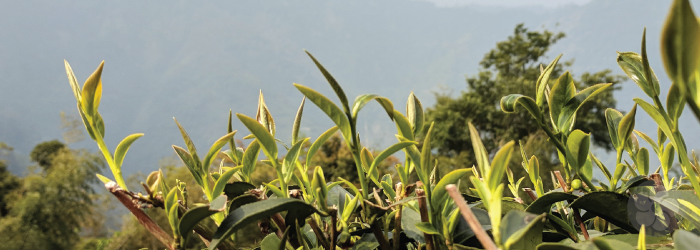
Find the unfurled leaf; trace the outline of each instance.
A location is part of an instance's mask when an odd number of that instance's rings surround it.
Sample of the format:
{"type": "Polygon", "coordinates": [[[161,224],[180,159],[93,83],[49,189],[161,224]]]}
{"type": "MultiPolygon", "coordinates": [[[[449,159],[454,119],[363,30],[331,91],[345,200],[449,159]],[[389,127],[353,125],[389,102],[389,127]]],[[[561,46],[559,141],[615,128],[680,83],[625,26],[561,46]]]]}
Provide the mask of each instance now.
{"type": "Polygon", "coordinates": [[[652,77],[651,81],[646,77],[646,73],[644,69],[644,63],[641,56],[634,52],[618,52],[617,62],[621,69],[644,91],[648,96],[653,98],[659,94],[658,92],[659,84],[656,76],[653,71],[649,73],[651,73],[652,77]]]}
{"type": "Polygon", "coordinates": [[[186,245],[187,237],[199,222],[219,212],[224,211],[226,203],[227,198],[225,195],[221,195],[216,198],[208,205],[192,208],[183,214],[179,222],[178,226],[181,237],[181,245],[186,245]]]}
{"type": "Polygon", "coordinates": [[[351,199],[347,199],[347,196],[346,199],[347,203],[345,205],[341,215],[341,219],[345,221],[349,221],[352,214],[357,206],[358,202],[362,196],[360,195],[356,195],[355,197],[351,199]]]}
{"type": "Polygon", "coordinates": [[[288,215],[285,221],[292,222],[295,220],[305,218],[318,211],[314,207],[300,200],[292,198],[274,198],[252,203],[244,205],[230,212],[213,235],[209,250],[215,250],[222,241],[228,239],[230,235],[247,225],[268,217],[280,212],[288,211],[288,215]],[[289,214],[293,214],[295,218],[290,218],[289,214]]]}
{"type": "Polygon", "coordinates": [[[384,150],[375,158],[374,158],[368,171],[369,174],[371,174],[372,179],[378,186],[379,184],[378,179],[378,175],[377,166],[384,160],[393,154],[407,147],[412,146],[417,144],[417,142],[405,141],[407,142],[399,142],[389,147],[384,150]]]}
{"type": "MultiPolygon", "coordinates": [[[[694,72],[698,69],[698,60],[700,60],[700,46],[697,45],[700,40],[700,25],[692,9],[688,0],[675,0],[672,4],[661,34],[661,53],[665,68],[667,73],[673,82],[679,82],[686,83],[694,72]]],[[[680,88],[685,89],[686,85],[680,88]]]]}
{"type": "Polygon", "coordinates": [[[446,175],[442,178],[440,180],[435,186],[432,193],[432,197],[430,197],[430,201],[434,208],[441,208],[444,204],[448,197],[447,190],[445,189],[447,185],[452,184],[456,184],[459,180],[470,172],[471,172],[471,168],[467,168],[465,169],[460,169],[454,170],[446,175]]]}
{"type": "Polygon", "coordinates": [[[548,84],[549,78],[555,67],[557,63],[563,54],[560,54],[542,71],[536,83],[536,105],[541,108],[544,104],[545,98],[545,91],[548,84]]]}
{"type": "Polygon", "coordinates": [[[303,94],[316,105],[337,125],[346,141],[351,141],[353,137],[352,136],[350,124],[347,117],[345,113],[326,97],[312,89],[296,83],[293,85],[303,94]]]}
{"type": "Polygon", "coordinates": [[[432,151],[431,142],[431,135],[433,130],[434,124],[434,122],[432,122],[424,138],[421,153],[421,164],[422,169],[418,169],[422,172],[419,174],[423,176],[423,179],[420,181],[426,181],[425,177],[428,177],[428,173],[430,172],[430,168],[432,160],[432,156],[431,149],[432,151]]]}
{"type": "Polygon", "coordinates": [[[352,109],[352,115],[353,119],[357,119],[357,116],[359,112],[366,104],[372,100],[376,100],[384,109],[390,118],[393,120],[393,114],[394,108],[392,103],[389,99],[373,94],[364,94],[357,97],[354,102],[352,109]]]}
{"type": "Polygon", "coordinates": [[[585,133],[580,130],[574,130],[569,136],[567,140],[567,147],[570,153],[567,155],[569,163],[574,166],[577,171],[584,166],[589,152],[590,142],[590,135],[585,133]]]}
{"type": "Polygon", "coordinates": [[[621,150],[624,145],[624,139],[623,141],[618,133],[620,122],[623,117],[623,113],[611,108],[605,109],[605,114],[608,130],[613,146],[616,150],[621,150]]]}
{"type": "Polygon", "coordinates": [[[659,128],[665,135],[665,137],[672,136],[673,134],[670,127],[671,121],[667,120],[664,116],[663,117],[657,108],[643,100],[639,98],[634,98],[635,103],[641,107],[657,124],[659,128]]]}
{"type": "Polygon", "coordinates": [[[494,156],[492,164],[492,168],[490,172],[487,180],[489,189],[493,192],[499,184],[501,184],[503,176],[508,165],[513,151],[514,141],[510,141],[503,146],[494,156]]]}
{"type": "MultiPolygon", "coordinates": [[[[313,178],[311,183],[312,187],[311,187],[314,192],[316,193],[316,197],[321,201],[325,200],[328,195],[328,189],[326,183],[325,177],[323,173],[323,171],[320,166],[318,166],[314,169],[314,173],[313,178]]],[[[322,202],[320,202],[320,206],[325,210],[327,210],[327,208],[326,203],[322,202]]]]}
{"type": "Polygon", "coordinates": [[[469,133],[470,131],[470,136],[473,147],[474,153],[476,157],[477,165],[479,169],[479,173],[486,178],[490,173],[491,169],[489,162],[488,153],[486,150],[477,130],[471,123],[468,123],[469,133]]]}
{"type": "Polygon", "coordinates": [[[270,192],[279,198],[286,198],[287,196],[281,189],[269,183],[264,183],[265,186],[269,192],[270,192]]]}
{"type": "Polygon", "coordinates": [[[404,137],[409,140],[413,141],[415,139],[413,131],[410,123],[406,117],[398,111],[394,110],[394,122],[395,122],[400,136],[404,137]]]}
{"type": "Polygon", "coordinates": [[[543,115],[541,112],[540,107],[532,98],[519,94],[512,94],[501,98],[500,103],[501,110],[502,110],[506,113],[511,113],[515,112],[518,105],[524,107],[531,115],[539,125],[544,125],[545,120],[543,115]]]}
{"type": "Polygon", "coordinates": [[[637,168],[639,172],[640,175],[649,175],[649,153],[647,149],[645,148],[641,148],[637,155],[637,161],[636,161],[638,165],[637,168]]]}
{"type": "Polygon", "coordinates": [[[133,134],[128,136],[121,141],[118,145],[115,150],[114,157],[114,161],[117,166],[121,166],[123,162],[123,160],[131,144],[137,139],[144,135],[145,134],[139,133],[135,134],[133,134]]]}
{"type": "Polygon", "coordinates": [[[415,224],[415,227],[422,232],[426,234],[433,235],[440,235],[440,232],[429,222],[420,222],[415,224]]]}
{"type": "Polygon", "coordinates": [[[570,73],[568,71],[561,75],[552,88],[549,97],[549,102],[550,112],[553,124],[558,132],[566,128],[558,128],[560,117],[564,108],[569,101],[576,95],[576,90],[573,79],[570,73]]]}
{"type": "Polygon", "coordinates": [[[228,170],[221,175],[216,182],[213,189],[212,188],[212,193],[211,197],[219,197],[223,192],[226,185],[232,176],[238,171],[242,168],[242,166],[238,166],[228,170]]]}
{"type": "Polygon", "coordinates": [[[415,93],[411,92],[408,98],[406,109],[406,115],[409,122],[413,130],[413,135],[418,135],[422,131],[424,122],[424,114],[422,104],[414,94],[415,93]]]}
{"type": "Polygon", "coordinates": [[[249,117],[242,114],[235,114],[241,121],[250,131],[256,138],[262,147],[263,151],[268,159],[271,160],[273,166],[276,167],[277,165],[278,154],[276,142],[272,134],[268,130],[255,120],[249,117]]]}
{"type": "Polygon", "coordinates": [[[175,118],[173,118],[177,125],[179,129],[187,147],[187,151],[196,165],[192,166],[196,169],[201,169],[201,163],[199,158],[197,154],[197,151],[194,144],[185,130],[175,118]]]}
{"type": "Polygon", "coordinates": [[[283,167],[282,172],[285,176],[285,183],[288,183],[291,179],[294,172],[295,166],[300,154],[304,144],[308,141],[309,138],[305,138],[295,144],[288,150],[287,154],[284,158],[283,163],[283,167]]]}
{"type": "MultiPolygon", "coordinates": [[[[557,126],[560,131],[570,131],[574,125],[575,119],[577,112],[586,102],[602,92],[612,85],[612,83],[606,83],[608,84],[600,83],[602,84],[597,84],[584,89],[576,94],[570,99],[568,101],[562,109],[560,114],[557,119],[557,126]]],[[[551,119],[555,119],[553,115],[551,119]]]]}
{"type": "Polygon", "coordinates": [[[260,145],[257,139],[251,142],[246,149],[243,155],[241,162],[243,166],[242,171],[243,175],[247,176],[247,178],[250,178],[256,166],[258,156],[260,152],[260,145]]]}
{"type": "Polygon", "coordinates": [[[672,166],[675,158],[675,148],[672,143],[668,143],[661,156],[661,165],[664,170],[664,173],[667,173],[672,166]]]}
{"type": "Polygon", "coordinates": [[[661,155],[661,153],[659,147],[653,139],[644,133],[640,131],[636,130],[634,130],[634,133],[639,137],[640,137],[649,144],[650,144],[652,148],[657,155],[661,155]]]}
{"type": "Polygon", "coordinates": [[[234,131],[232,132],[227,134],[219,139],[214,143],[205,157],[202,164],[204,172],[208,172],[209,168],[209,166],[214,158],[220,151],[220,150],[225,144],[231,140],[236,133],[238,131],[234,131]]]}
{"type": "Polygon", "coordinates": [[[365,147],[363,147],[360,153],[360,157],[362,166],[365,173],[369,173],[370,169],[371,166],[374,160],[374,157],[370,151],[365,147]]]}
{"type": "Polygon", "coordinates": [[[618,129],[617,134],[619,137],[620,141],[625,142],[631,137],[634,130],[637,105],[635,104],[630,112],[623,117],[620,121],[618,129]]]}
{"type": "Polygon", "coordinates": [[[338,129],[338,127],[334,126],[323,133],[315,140],[309,148],[306,157],[307,165],[317,151],[338,129]]]}
{"type": "Polygon", "coordinates": [[[198,160],[196,160],[184,149],[178,146],[172,145],[172,147],[176,153],[191,173],[198,185],[204,186],[203,181],[204,172],[198,167],[198,160]]]}
{"type": "MultiPolygon", "coordinates": [[[[340,100],[340,101],[343,106],[345,113],[349,114],[350,112],[348,101],[348,100],[344,92],[340,86],[330,73],[319,63],[311,53],[305,50],[307,54],[313,61],[318,68],[331,86],[336,94],[340,100]]],[[[338,124],[341,129],[343,127],[338,124]]]]}
{"type": "Polygon", "coordinates": [[[630,222],[627,212],[627,208],[629,200],[629,197],[623,194],[605,191],[603,192],[594,192],[584,195],[572,202],[570,206],[577,209],[583,209],[595,216],[598,216],[615,225],[631,233],[637,233],[638,231],[630,222]]]}
{"type": "Polygon", "coordinates": [[[85,82],[82,89],[81,96],[81,100],[80,100],[86,114],[90,117],[95,117],[99,106],[102,94],[102,87],[101,76],[104,64],[103,60],[98,67],[88,78],[85,82]]]}
{"type": "Polygon", "coordinates": [[[528,162],[527,169],[528,174],[530,179],[534,184],[539,177],[539,162],[536,156],[534,155],[533,155],[528,162]]]}

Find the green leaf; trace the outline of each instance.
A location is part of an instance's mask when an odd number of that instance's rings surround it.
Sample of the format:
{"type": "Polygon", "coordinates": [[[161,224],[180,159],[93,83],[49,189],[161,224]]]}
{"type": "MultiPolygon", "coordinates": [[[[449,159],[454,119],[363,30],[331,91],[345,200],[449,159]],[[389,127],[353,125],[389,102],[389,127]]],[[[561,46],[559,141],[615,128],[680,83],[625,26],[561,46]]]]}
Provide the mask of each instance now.
{"type": "Polygon", "coordinates": [[[288,196],[279,188],[269,183],[264,183],[264,184],[268,190],[269,191],[273,194],[279,198],[284,198],[288,196]]]}
{"type": "Polygon", "coordinates": [[[611,83],[604,84],[602,83],[587,88],[574,95],[573,98],[569,99],[568,101],[561,111],[561,113],[557,120],[558,121],[557,125],[560,131],[570,131],[574,124],[576,114],[580,107],[586,102],[605,90],[613,84],[611,83]]]}
{"type": "Polygon", "coordinates": [[[276,132],[276,128],[274,120],[265,103],[263,94],[261,89],[259,96],[259,100],[258,107],[256,114],[256,121],[262,125],[272,136],[274,136],[276,132]]]}
{"type": "Polygon", "coordinates": [[[543,70],[537,80],[536,85],[536,105],[541,108],[544,104],[545,98],[544,99],[546,86],[548,85],[549,78],[555,67],[557,63],[563,54],[560,54],[543,70]]]}
{"type": "Polygon", "coordinates": [[[89,116],[87,117],[92,117],[96,116],[102,94],[102,87],[101,76],[104,64],[103,60],[98,67],[88,78],[85,82],[82,89],[81,98],[81,102],[85,112],[89,116]]]}
{"type": "Polygon", "coordinates": [[[376,100],[384,109],[390,118],[393,120],[393,114],[394,108],[392,102],[388,99],[375,94],[362,94],[355,99],[352,109],[352,115],[353,119],[357,119],[357,116],[359,112],[368,102],[372,100],[376,100]]]}
{"type": "Polygon", "coordinates": [[[653,139],[644,133],[640,131],[636,130],[634,130],[634,133],[639,137],[640,137],[649,144],[657,155],[661,155],[661,153],[659,147],[653,139]]]}
{"type": "Polygon", "coordinates": [[[531,213],[536,214],[540,214],[548,212],[551,210],[551,206],[557,202],[564,201],[572,201],[578,198],[578,196],[569,193],[561,192],[550,192],[538,198],[529,205],[525,211],[531,213]]]}
{"type": "Polygon", "coordinates": [[[210,205],[201,206],[189,209],[188,211],[184,213],[179,221],[178,226],[182,241],[181,245],[186,245],[188,236],[199,222],[219,212],[224,211],[226,204],[227,197],[224,195],[220,195],[210,203],[210,205]]]}
{"type": "Polygon", "coordinates": [[[301,121],[303,113],[304,104],[305,104],[306,97],[304,96],[296,114],[295,119],[293,124],[292,135],[292,144],[293,144],[297,143],[300,126],[301,121]]]}
{"type": "Polygon", "coordinates": [[[656,107],[639,98],[634,98],[635,103],[637,103],[657,124],[660,130],[669,138],[673,138],[673,134],[670,126],[671,122],[661,115],[660,111],[656,107]]]}
{"type": "Polygon", "coordinates": [[[243,174],[249,178],[253,173],[256,166],[258,156],[260,152],[260,145],[257,139],[251,142],[246,149],[243,155],[241,162],[243,166],[242,170],[241,170],[243,174]]]}
{"type": "Polygon", "coordinates": [[[166,208],[166,212],[169,214],[170,214],[170,208],[171,208],[175,205],[177,205],[177,199],[178,199],[177,195],[177,191],[178,191],[176,187],[173,187],[167,194],[164,200],[164,207],[166,208]]]}
{"type": "Polygon", "coordinates": [[[326,97],[312,89],[296,83],[293,85],[303,94],[316,105],[337,125],[346,141],[352,141],[352,136],[350,124],[347,117],[345,113],[338,108],[335,104],[326,97]]]}
{"type": "Polygon", "coordinates": [[[624,242],[612,239],[606,239],[602,237],[596,237],[592,239],[593,244],[599,249],[602,250],[635,250],[637,249],[633,246],[624,242]]]}
{"type": "Polygon", "coordinates": [[[678,126],[678,120],[682,113],[686,103],[686,100],[683,95],[680,91],[681,91],[677,83],[673,83],[669,91],[667,98],[667,110],[669,117],[673,122],[674,126],[678,126]]]}
{"type": "Polygon", "coordinates": [[[428,173],[430,172],[430,168],[432,160],[432,156],[431,149],[432,151],[431,142],[431,137],[434,125],[434,122],[432,122],[425,136],[421,152],[421,169],[417,169],[420,171],[419,175],[423,175],[422,181],[428,180],[428,173]]]}
{"type": "Polygon", "coordinates": [[[700,200],[694,192],[693,190],[672,190],[670,191],[665,191],[659,192],[654,196],[649,198],[654,201],[671,210],[687,220],[697,228],[700,228],[700,219],[696,213],[682,205],[678,200],[683,200],[688,202],[692,204],[700,204],[700,200]]]}
{"type": "Polygon", "coordinates": [[[271,250],[275,250],[279,247],[282,242],[279,238],[275,233],[271,233],[264,237],[260,244],[260,249],[271,250]]]}
{"type": "MultiPolygon", "coordinates": [[[[374,158],[371,152],[365,147],[363,147],[360,153],[360,157],[363,170],[370,175],[375,175],[373,174],[369,174],[370,168],[374,160],[374,158]]],[[[377,174],[378,176],[378,171],[377,174]]]]}
{"type": "Polygon", "coordinates": [[[568,150],[571,153],[566,156],[569,158],[569,164],[573,165],[577,171],[585,165],[589,151],[590,141],[590,135],[585,133],[580,130],[574,130],[569,136],[568,140],[566,141],[568,150]]]}
{"type": "Polygon", "coordinates": [[[598,216],[611,223],[631,233],[638,233],[638,230],[631,224],[627,212],[627,208],[629,197],[621,193],[603,191],[605,192],[595,192],[587,194],[577,199],[569,205],[570,207],[578,209],[583,209],[595,216],[598,216]]]}
{"type": "Polygon", "coordinates": [[[540,107],[532,98],[519,94],[510,94],[510,95],[502,97],[500,101],[500,106],[502,110],[506,113],[512,113],[516,112],[518,104],[526,109],[540,126],[545,124],[544,116],[541,112],[540,107]]]}
{"type": "Polygon", "coordinates": [[[688,0],[675,0],[672,4],[661,34],[661,53],[665,68],[667,73],[673,82],[679,82],[686,83],[692,74],[697,70],[700,57],[700,46],[697,45],[700,40],[700,25],[692,9],[688,0]]]}
{"type": "Polygon", "coordinates": [[[93,125],[97,128],[97,132],[100,134],[96,134],[96,136],[98,135],[102,138],[104,138],[105,134],[105,127],[103,119],[100,113],[98,112],[96,112],[96,114],[94,118],[94,123],[93,125]]]}
{"type": "Polygon", "coordinates": [[[68,79],[72,89],[75,97],[78,103],[82,102],[81,101],[81,90],[78,82],[69,63],[65,60],[64,61],[65,67],[68,79]]]}
{"type": "Polygon", "coordinates": [[[661,156],[660,162],[663,169],[664,169],[664,173],[667,173],[672,166],[675,158],[675,148],[672,143],[668,143],[661,156]]]}
{"type": "Polygon", "coordinates": [[[223,193],[230,199],[228,200],[232,200],[244,194],[248,191],[252,190],[257,188],[253,185],[249,183],[245,182],[234,182],[232,183],[227,183],[224,188],[223,193]]]}
{"type": "Polygon", "coordinates": [[[489,162],[488,153],[485,148],[483,142],[482,142],[478,132],[474,126],[469,121],[468,126],[471,140],[473,147],[474,153],[476,157],[477,165],[479,168],[479,173],[485,178],[487,178],[491,170],[489,162]]]}
{"type": "Polygon", "coordinates": [[[422,232],[426,234],[433,235],[441,235],[439,231],[433,227],[433,225],[429,222],[420,222],[415,224],[415,227],[422,232]]]}
{"type": "Polygon", "coordinates": [[[384,181],[383,180],[380,184],[381,188],[382,186],[383,191],[388,198],[389,198],[391,202],[396,202],[396,193],[393,188],[390,184],[384,181]]]}
{"type": "Polygon", "coordinates": [[[174,145],[172,145],[172,147],[176,153],[191,173],[198,185],[203,186],[203,175],[202,171],[198,168],[197,163],[193,157],[184,149],[178,146],[174,145]]]}
{"type": "Polygon", "coordinates": [[[110,183],[108,182],[113,182],[112,180],[102,175],[98,174],[95,175],[101,180],[99,181],[101,181],[105,184],[110,183]]]}
{"type": "Polygon", "coordinates": [[[230,169],[223,173],[216,182],[212,191],[212,193],[211,197],[219,197],[222,193],[223,192],[226,185],[233,175],[243,167],[241,166],[237,166],[235,167],[230,169]]]}
{"type": "Polygon", "coordinates": [[[539,162],[536,156],[534,155],[533,155],[528,162],[527,167],[527,171],[530,179],[532,183],[536,183],[537,179],[539,179],[539,162]]]}
{"type": "Polygon", "coordinates": [[[133,134],[128,136],[121,141],[116,148],[114,155],[114,161],[117,166],[121,166],[123,162],[123,160],[131,144],[137,139],[144,135],[143,133],[136,133],[138,134],[133,134]]]}
{"type": "Polygon", "coordinates": [[[406,236],[418,242],[425,244],[424,234],[416,225],[421,222],[421,218],[419,213],[415,210],[412,209],[407,206],[402,209],[401,224],[402,229],[406,236]]]}
{"type": "Polygon", "coordinates": [[[194,163],[193,168],[199,171],[200,171],[200,175],[201,175],[205,174],[202,172],[201,163],[199,158],[197,154],[197,151],[194,144],[185,130],[175,118],[173,118],[177,125],[186,144],[189,155],[191,155],[191,158],[195,164],[194,163]]]}
{"type": "Polygon", "coordinates": [[[368,173],[374,182],[379,186],[378,177],[377,166],[384,160],[395,153],[407,147],[412,146],[417,144],[417,142],[407,141],[399,142],[389,147],[384,150],[373,160],[369,169],[368,173]]]}
{"type": "Polygon", "coordinates": [[[91,124],[83,110],[82,106],[80,102],[78,102],[77,105],[79,112],[80,115],[87,132],[88,132],[89,136],[94,140],[96,140],[95,130],[94,132],[91,124]]]}
{"type": "Polygon", "coordinates": [[[282,171],[285,179],[285,183],[288,183],[291,179],[294,172],[296,163],[303,146],[307,142],[309,138],[304,138],[303,140],[299,141],[290,148],[284,158],[283,163],[283,167],[282,171]]]}
{"type": "Polygon", "coordinates": [[[168,220],[174,235],[179,235],[180,233],[178,229],[179,218],[178,215],[178,204],[173,204],[169,210],[168,215],[168,220]]]}
{"type": "Polygon", "coordinates": [[[677,230],[673,235],[674,246],[675,246],[677,250],[692,250],[697,249],[698,245],[698,242],[700,242],[700,237],[690,232],[683,230],[677,230]]]}
{"type": "Polygon", "coordinates": [[[202,165],[203,167],[203,171],[205,172],[209,172],[209,168],[211,163],[215,156],[219,153],[221,148],[228,142],[233,138],[237,131],[232,131],[234,132],[229,133],[226,135],[217,140],[211,147],[209,151],[205,157],[202,165]]]}
{"type": "Polygon", "coordinates": [[[444,204],[448,197],[447,191],[445,189],[447,185],[452,184],[456,184],[459,180],[470,172],[471,172],[471,168],[467,168],[465,169],[460,169],[454,170],[446,175],[442,178],[440,180],[434,188],[432,193],[432,197],[430,197],[430,201],[433,207],[437,209],[442,208],[444,204]]]}
{"type": "Polygon", "coordinates": [[[307,154],[306,158],[307,162],[311,160],[316,152],[320,149],[323,144],[338,130],[338,126],[334,126],[323,133],[315,140],[309,148],[307,154]]]}
{"type": "Polygon", "coordinates": [[[620,122],[623,118],[623,114],[615,109],[609,108],[605,110],[605,114],[608,130],[613,146],[616,150],[620,150],[624,147],[623,143],[624,141],[620,139],[620,135],[618,133],[620,122]]]}
{"type": "Polygon", "coordinates": [[[636,112],[637,108],[637,104],[635,104],[629,113],[624,116],[620,121],[618,129],[617,134],[619,137],[620,141],[625,142],[632,136],[632,132],[634,131],[635,121],[636,112]]]}
{"type": "Polygon", "coordinates": [[[312,206],[300,200],[292,198],[278,198],[274,199],[269,199],[244,205],[230,212],[228,216],[224,219],[215,233],[209,246],[209,250],[215,250],[222,241],[228,239],[230,235],[249,224],[254,223],[260,220],[284,211],[288,211],[288,214],[305,215],[307,216],[318,211],[312,206]]]}
{"type": "Polygon", "coordinates": [[[649,151],[645,148],[641,148],[639,152],[637,154],[637,168],[641,176],[642,175],[649,175],[649,151]]]}
{"type": "Polygon", "coordinates": [[[492,165],[492,169],[487,179],[489,190],[494,191],[498,185],[502,183],[503,176],[508,166],[513,151],[514,141],[510,141],[503,146],[495,155],[493,159],[492,165]]]}
{"type": "Polygon", "coordinates": [[[421,103],[412,91],[408,98],[406,109],[406,115],[409,122],[411,126],[414,135],[418,135],[422,131],[424,122],[424,113],[423,108],[421,103]]]}
{"type": "Polygon", "coordinates": [[[557,131],[563,130],[565,128],[556,128],[559,124],[561,114],[565,106],[576,94],[576,90],[573,79],[570,73],[567,71],[561,75],[552,88],[549,98],[550,115],[557,131]]]}
{"type": "MultiPolygon", "coordinates": [[[[350,114],[350,108],[349,110],[348,100],[344,92],[340,86],[330,73],[319,63],[311,53],[305,50],[305,51],[313,61],[318,68],[331,86],[338,97],[339,98],[342,105],[346,114],[350,114]]],[[[341,128],[343,127],[338,124],[341,128]]]]}
{"type": "Polygon", "coordinates": [[[347,200],[347,196],[346,198],[346,202],[347,202],[344,207],[342,212],[341,217],[343,221],[349,222],[351,216],[357,206],[359,199],[363,196],[359,195],[358,195],[353,198],[349,200],[349,203],[347,200]]]}
{"type": "Polygon", "coordinates": [[[505,215],[500,226],[500,231],[502,235],[503,245],[506,249],[533,249],[542,243],[542,231],[544,224],[546,213],[543,213],[538,215],[522,211],[512,210],[505,215]]]}
{"type": "MultiPolygon", "coordinates": [[[[653,97],[658,96],[659,83],[657,78],[653,71],[649,72],[653,75],[651,80],[651,84],[646,76],[647,72],[645,72],[644,68],[644,64],[642,56],[634,52],[618,52],[617,62],[621,69],[644,91],[649,97],[653,97]]],[[[642,39],[645,41],[645,38],[642,39]]]]}
{"type": "Polygon", "coordinates": [[[277,166],[278,153],[275,139],[269,131],[254,119],[251,118],[242,114],[237,113],[236,115],[239,119],[250,131],[256,138],[261,145],[264,153],[269,160],[271,160],[273,168],[277,166]]]}
{"type": "Polygon", "coordinates": [[[404,137],[409,140],[413,141],[415,139],[413,131],[409,120],[398,111],[394,110],[394,122],[395,122],[400,136],[404,137]]]}

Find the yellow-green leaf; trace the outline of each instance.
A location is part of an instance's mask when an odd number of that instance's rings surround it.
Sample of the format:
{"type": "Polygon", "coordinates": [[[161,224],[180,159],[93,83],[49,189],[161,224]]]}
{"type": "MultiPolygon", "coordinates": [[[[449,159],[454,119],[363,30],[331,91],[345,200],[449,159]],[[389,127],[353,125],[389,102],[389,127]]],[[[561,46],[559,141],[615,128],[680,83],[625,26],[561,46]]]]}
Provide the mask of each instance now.
{"type": "Polygon", "coordinates": [[[293,85],[303,94],[316,105],[337,125],[346,141],[352,141],[352,136],[350,124],[348,119],[345,113],[326,97],[312,89],[296,83],[293,85]]]}
{"type": "Polygon", "coordinates": [[[487,180],[489,189],[492,191],[496,190],[497,186],[501,184],[503,176],[510,161],[511,156],[513,151],[514,141],[510,141],[503,146],[494,156],[492,164],[492,168],[488,176],[487,180]]]}
{"type": "Polygon", "coordinates": [[[273,167],[277,167],[278,152],[276,142],[274,138],[270,132],[264,127],[254,119],[249,117],[242,114],[237,113],[236,115],[241,121],[250,131],[256,138],[261,145],[264,152],[266,156],[272,163],[273,167]]]}
{"type": "MultiPolygon", "coordinates": [[[[698,68],[698,60],[700,60],[700,26],[696,17],[688,0],[675,0],[672,4],[661,34],[661,53],[667,73],[674,82],[681,82],[686,83],[690,77],[698,68]]],[[[687,88],[683,85],[682,88],[687,88]]]]}
{"type": "Polygon", "coordinates": [[[137,139],[144,135],[143,133],[137,133],[128,136],[123,139],[118,145],[115,150],[114,156],[114,160],[115,164],[119,167],[123,164],[123,160],[131,144],[137,139]]]}
{"type": "Polygon", "coordinates": [[[102,87],[101,76],[104,64],[103,60],[98,67],[88,78],[84,84],[82,89],[81,96],[81,102],[86,114],[90,117],[95,116],[99,106],[102,93],[102,87]]]}

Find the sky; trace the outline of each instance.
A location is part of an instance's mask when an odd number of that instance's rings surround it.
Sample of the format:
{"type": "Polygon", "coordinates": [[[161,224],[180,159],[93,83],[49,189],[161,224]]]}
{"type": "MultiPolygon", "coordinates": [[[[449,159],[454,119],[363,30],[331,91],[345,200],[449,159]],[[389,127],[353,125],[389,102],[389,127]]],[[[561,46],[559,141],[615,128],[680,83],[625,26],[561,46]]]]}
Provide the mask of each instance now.
{"type": "MultiPolygon", "coordinates": [[[[666,1],[542,1],[475,1],[433,0],[341,1],[248,2],[214,1],[203,2],[171,1],[167,3],[135,1],[105,2],[67,1],[60,2],[0,1],[0,104],[0,140],[14,147],[10,169],[17,174],[25,174],[29,153],[33,146],[43,141],[61,138],[59,112],[77,115],[74,99],[66,78],[62,60],[69,60],[80,82],[84,81],[101,61],[105,60],[103,101],[99,109],[106,123],[106,143],[112,149],[128,134],[142,132],[146,135],[134,143],[125,160],[125,174],[157,170],[160,159],[173,156],[171,145],[185,146],[172,118],[181,122],[202,152],[224,133],[229,110],[254,116],[258,93],[261,89],[276,121],[281,139],[289,141],[292,120],[302,97],[291,83],[299,83],[313,88],[335,100],[331,89],[303,50],[312,52],[340,82],[350,99],[362,93],[375,93],[388,97],[400,111],[412,90],[427,108],[434,103],[434,92],[458,94],[465,89],[465,76],[478,74],[480,59],[499,41],[505,40],[519,22],[534,30],[564,31],[567,36],[551,48],[546,61],[563,52],[563,60],[574,59],[573,75],[610,69],[616,74],[623,74],[615,62],[616,51],[639,51],[643,27],[647,27],[650,61],[666,91],[669,83],[660,61],[658,36],[668,9],[666,1]]],[[[378,106],[370,103],[360,115],[359,130],[368,146],[380,149],[394,142],[395,127],[378,106]]],[[[333,124],[315,107],[307,102],[301,132],[314,139],[333,124]]],[[[626,81],[616,96],[619,110],[626,111],[632,107],[632,97],[644,95],[631,81],[626,81]]],[[[655,135],[656,127],[641,111],[636,124],[641,131],[655,135]]],[[[698,123],[689,111],[682,118],[681,131],[695,131],[698,123]]],[[[86,140],[70,146],[97,151],[96,143],[86,140]]],[[[686,133],[690,148],[700,148],[696,133],[686,133]]],[[[233,121],[240,138],[248,134],[239,122],[233,121]]],[[[600,160],[615,161],[608,155],[600,160]]]]}

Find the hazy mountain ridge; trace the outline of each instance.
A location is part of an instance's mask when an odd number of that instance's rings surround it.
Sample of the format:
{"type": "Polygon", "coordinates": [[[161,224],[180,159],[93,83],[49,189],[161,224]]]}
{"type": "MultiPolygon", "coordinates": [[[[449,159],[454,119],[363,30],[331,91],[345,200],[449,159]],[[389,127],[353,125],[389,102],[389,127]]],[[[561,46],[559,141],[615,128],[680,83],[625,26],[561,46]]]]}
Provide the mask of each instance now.
{"type": "MultiPolygon", "coordinates": [[[[159,159],[172,154],[171,144],[184,145],[171,117],[178,118],[200,149],[205,152],[213,141],[224,134],[228,110],[254,116],[258,92],[261,88],[277,124],[280,138],[288,141],[291,122],[302,96],[291,84],[295,82],[314,88],[336,100],[326,82],[302,49],[309,49],[339,81],[352,101],[356,95],[368,92],[383,95],[391,99],[398,110],[403,110],[408,92],[414,91],[427,108],[434,102],[432,91],[441,91],[440,84],[457,92],[464,89],[464,74],[475,74],[483,54],[511,34],[516,23],[524,22],[531,29],[545,28],[568,33],[550,52],[550,56],[565,52],[564,60],[575,59],[573,74],[610,68],[622,74],[615,62],[615,51],[638,51],[643,27],[647,25],[652,65],[666,89],[668,85],[658,54],[658,35],[669,3],[652,1],[595,1],[581,6],[573,5],[552,9],[523,8],[519,9],[465,6],[442,8],[426,2],[406,1],[362,1],[346,2],[209,2],[203,3],[171,2],[166,5],[149,2],[92,3],[88,2],[58,3],[8,2],[0,4],[0,82],[0,140],[16,148],[13,171],[21,174],[30,149],[39,142],[60,137],[58,112],[77,113],[61,60],[68,59],[80,81],[84,79],[105,59],[104,94],[100,109],[106,123],[106,143],[113,149],[122,138],[131,133],[142,132],[147,135],[135,143],[125,161],[125,172],[150,171],[156,168],[159,159]]],[[[360,125],[363,142],[371,146],[384,146],[393,141],[393,124],[374,103],[361,116],[360,125]]],[[[312,103],[307,102],[302,128],[305,134],[314,138],[333,124],[312,103]]],[[[643,96],[629,80],[624,87],[625,95],[617,95],[621,111],[632,107],[631,96],[643,96]]],[[[698,123],[687,113],[684,124],[693,129],[698,123]]],[[[240,123],[235,123],[239,138],[249,133],[240,123]]],[[[95,144],[87,140],[74,146],[96,149],[95,144]]],[[[639,126],[653,133],[656,128],[644,128],[644,118],[640,118],[639,126]]]]}

